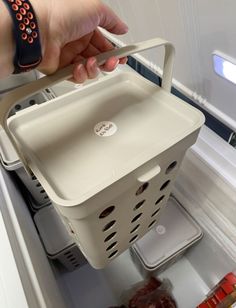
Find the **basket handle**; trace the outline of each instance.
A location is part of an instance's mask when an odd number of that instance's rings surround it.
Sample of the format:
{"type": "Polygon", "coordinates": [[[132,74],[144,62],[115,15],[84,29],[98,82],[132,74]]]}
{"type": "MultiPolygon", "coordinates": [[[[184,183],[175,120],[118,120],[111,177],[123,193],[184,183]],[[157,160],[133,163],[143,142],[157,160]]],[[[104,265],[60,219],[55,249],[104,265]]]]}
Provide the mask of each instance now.
{"type": "MultiPolygon", "coordinates": [[[[21,100],[26,99],[32,95],[44,89],[64,80],[72,77],[73,69],[76,64],[72,64],[60,70],[55,73],[37,80],[15,89],[4,96],[1,102],[0,107],[0,124],[5,131],[15,149],[27,172],[30,174],[31,172],[27,164],[27,161],[22,152],[20,145],[10,132],[7,125],[7,121],[8,115],[11,109],[17,102],[21,100]]],[[[100,54],[96,57],[97,59],[97,64],[102,65],[109,57],[116,56],[120,58],[139,52],[156,47],[165,46],[165,54],[163,71],[162,84],[162,88],[169,92],[171,88],[173,66],[174,54],[174,48],[172,44],[165,40],[160,38],[153,39],[120,48],[116,49],[100,54]]]]}

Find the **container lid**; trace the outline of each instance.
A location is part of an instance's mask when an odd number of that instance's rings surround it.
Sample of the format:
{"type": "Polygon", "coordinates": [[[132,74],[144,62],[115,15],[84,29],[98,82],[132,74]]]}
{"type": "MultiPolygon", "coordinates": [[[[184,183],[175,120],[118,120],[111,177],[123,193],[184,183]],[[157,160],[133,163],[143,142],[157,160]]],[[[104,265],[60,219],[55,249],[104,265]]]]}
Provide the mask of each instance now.
{"type": "Polygon", "coordinates": [[[66,248],[69,247],[75,243],[73,239],[69,234],[61,218],[53,206],[46,206],[38,211],[34,216],[34,220],[37,227],[42,240],[46,251],[50,256],[54,256],[59,253],[66,248]]]}
{"type": "MultiPolygon", "coordinates": [[[[1,127],[0,129],[0,159],[4,167],[8,170],[15,170],[20,168],[23,166],[13,146],[5,132],[1,127]]],[[[53,97],[61,95],[72,91],[76,89],[76,85],[72,82],[67,81],[63,81],[50,88],[50,91],[53,91],[54,96],[53,97]]],[[[41,92],[32,97],[32,98],[36,99],[36,103],[38,104],[44,102],[47,100],[51,99],[52,97],[50,97],[51,93],[47,90],[43,93],[41,92]]]]}
{"type": "Polygon", "coordinates": [[[192,218],[178,203],[172,196],[168,201],[166,206],[162,211],[159,222],[156,226],[132,246],[142,263],[147,270],[153,270],[158,268],[162,264],[188,247],[203,236],[200,228],[192,218]]]}
{"type": "Polygon", "coordinates": [[[64,206],[76,206],[84,202],[116,181],[128,174],[181,140],[199,128],[204,123],[204,117],[201,112],[135,73],[122,73],[101,78],[100,80],[77,91],[67,94],[38,106],[33,106],[20,112],[15,116],[9,119],[8,125],[11,132],[18,141],[29,162],[29,166],[37,177],[51,199],[57,204],[64,206]]]}

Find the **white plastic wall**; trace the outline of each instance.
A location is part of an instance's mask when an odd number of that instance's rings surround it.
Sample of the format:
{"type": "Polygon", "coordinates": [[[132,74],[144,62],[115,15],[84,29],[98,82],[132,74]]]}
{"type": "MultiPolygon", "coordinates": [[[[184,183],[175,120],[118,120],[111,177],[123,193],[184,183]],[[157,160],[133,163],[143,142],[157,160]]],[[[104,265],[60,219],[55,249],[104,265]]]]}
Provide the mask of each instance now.
{"type": "MultiPolygon", "coordinates": [[[[235,100],[236,90],[236,86],[218,76],[214,73],[211,54],[215,49],[225,53],[236,59],[236,21],[235,17],[236,7],[236,0],[230,0],[154,0],[105,0],[104,2],[111,6],[124,21],[126,21],[130,29],[128,34],[121,38],[122,41],[129,42],[139,41],[158,36],[165,38],[174,43],[176,50],[176,56],[174,76],[177,80],[193,92],[191,96],[197,98],[202,104],[206,104],[214,114],[220,117],[228,116],[225,121],[229,123],[232,128],[236,128],[236,105],[235,100]]],[[[157,52],[155,50],[148,53],[148,58],[157,64],[162,64],[161,58],[157,56],[157,52]]]]}

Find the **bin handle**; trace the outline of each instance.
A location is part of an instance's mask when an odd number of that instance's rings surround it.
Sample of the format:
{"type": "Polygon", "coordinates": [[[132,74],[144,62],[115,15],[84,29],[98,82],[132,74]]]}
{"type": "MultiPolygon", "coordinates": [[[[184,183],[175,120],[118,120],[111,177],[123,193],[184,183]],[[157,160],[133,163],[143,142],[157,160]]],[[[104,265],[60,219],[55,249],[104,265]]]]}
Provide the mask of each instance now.
{"type": "MultiPolygon", "coordinates": [[[[51,75],[46,76],[22,86],[11,91],[4,96],[1,102],[0,107],[0,124],[5,131],[25,168],[27,173],[31,174],[30,168],[28,166],[26,157],[24,156],[20,145],[11,133],[7,125],[7,121],[8,115],[13,106],[17,104],[17,102],[27,98],[40,91],[55,84],[60,82],[73,76],[73,69],[76,64],[72,64],[60,70],[51,75]]],[[[165,53],[163,71],[162,84],[162,88],[168,92],[171,90],[172,76],[174,56],[174,49],[173,45],[169,42],[163,39],[159,38],[153,39],[116,49],[100,54],[96,57],[98,65],[102,65],[109,57],[115,56],[120,58],[139,52],[156,47],[165,46],[165,53]]]]}

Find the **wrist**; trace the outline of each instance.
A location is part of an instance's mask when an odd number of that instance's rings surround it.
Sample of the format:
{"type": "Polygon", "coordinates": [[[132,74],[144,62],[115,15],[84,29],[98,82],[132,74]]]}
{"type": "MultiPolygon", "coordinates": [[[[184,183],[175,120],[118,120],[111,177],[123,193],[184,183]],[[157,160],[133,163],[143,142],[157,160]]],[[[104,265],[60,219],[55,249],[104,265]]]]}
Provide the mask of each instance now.
{"type": "Polygon", "coordinates": [[[30,0],[30,2],[34,9],[37,19],[38,26],[39,30],[42,53],[42,57],[44,55],[46,43],[48,39],[48,30],[49,12],[48,3],[50,3],[50,1],[48,0],[44,1],[34,0],[30,0]]]}
{"type": "Polygon", "coordinates": [[[11,1],[6,1],[2,0],[0,3],[0,10],[1,14],[0,23],[0,29],[5,30],[0,32],[0,78],[10,75],[12,73],[18,73],[23,71],[27,71],[28,66],[30,70],[30,65],[34,68],[37,64],[37,58],[40,62],[41,56],[43,56],[45,43],[47,41],[47,37],[48,5],[49,2],[43,4],[41,1],[30,0],[30,4],[34,13],[29,13],[33,17],[29,17],[25,15],[30,8],[23,8],[23,2],[19,1],[19,5],[17,2],[11,5],[11,1]],[[21,25],[26,27],[27,23],[29,24],[30,20],[32,24],[37,24],[36,29],[28,26],[30,33],[27,32],[28,29],[21,29],[21,25]],[[21,21],[24,16],[26,21],[21,21]],[[26,11],[21,13],[20,10],[24,10],[26,11]],[[21,16],[17,18],[17,14],[21,16]],[[23,39],[23,35],[27,37],[23,39]],[[37,34],[39,35],[37,40],[37,34]]]}
{"type": "Polygon", "coordinates": [[[13,61],[15,50],[15,43],[13,37],[13,25],[11,17],[5,5],[1,0],[0,3],[0,10],[1,14],[0,23],[0,30],[1,28],[0,35],[0,78],[2,78],[11,74],[14,70],[13,61]]]}

